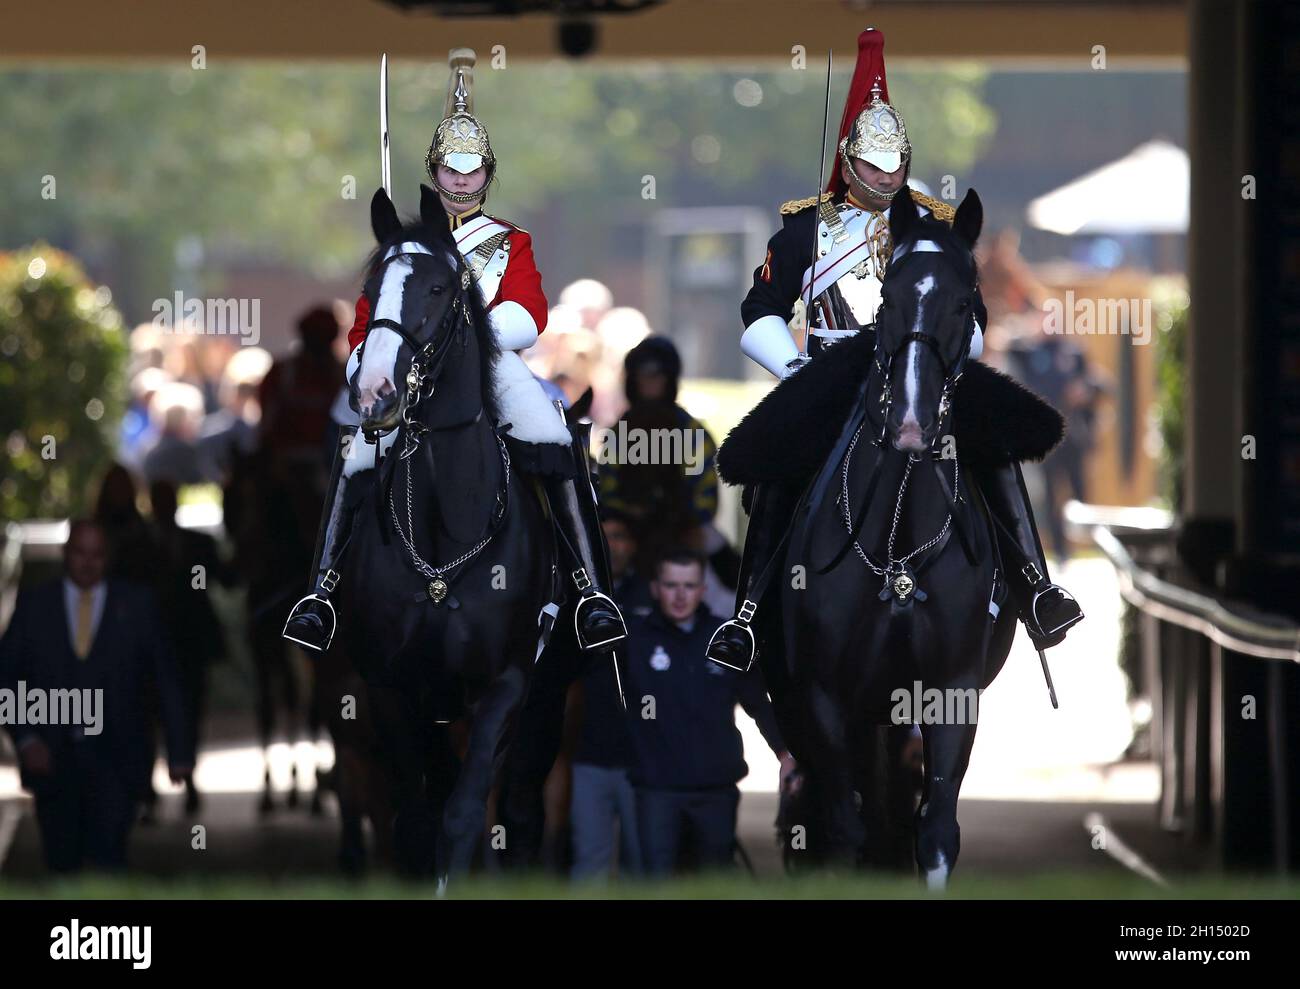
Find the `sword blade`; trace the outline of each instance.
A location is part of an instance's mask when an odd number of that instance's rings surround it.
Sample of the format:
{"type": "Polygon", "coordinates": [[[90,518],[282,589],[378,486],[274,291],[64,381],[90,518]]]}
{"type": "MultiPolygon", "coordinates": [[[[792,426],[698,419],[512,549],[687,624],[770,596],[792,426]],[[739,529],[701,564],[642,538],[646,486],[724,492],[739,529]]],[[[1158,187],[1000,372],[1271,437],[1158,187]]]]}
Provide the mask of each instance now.
{"type": "Polygon", "coordinates": [[[821,200],[825,179],[825,164],[831,95],[833,51],[828,51],[824,112],[821,139],[821,149],[819,157],[819,176],[815,196],[815,212],[816,218],[813,228],[812,257],[809,286],[809,295],[806,312],[806,326],[804,352],[808,351],[808,337],[813,326],[813,290],[816,280],[821,209],[821,200]]]}
{"type": "Polygon", "coordinates": [[[390,199],[392,195],[390,165],[390,148],[388,102],[388,68],[387,55],[383,53],[381,57],[379,106],[380,128],[381,184],[390,199]]]}

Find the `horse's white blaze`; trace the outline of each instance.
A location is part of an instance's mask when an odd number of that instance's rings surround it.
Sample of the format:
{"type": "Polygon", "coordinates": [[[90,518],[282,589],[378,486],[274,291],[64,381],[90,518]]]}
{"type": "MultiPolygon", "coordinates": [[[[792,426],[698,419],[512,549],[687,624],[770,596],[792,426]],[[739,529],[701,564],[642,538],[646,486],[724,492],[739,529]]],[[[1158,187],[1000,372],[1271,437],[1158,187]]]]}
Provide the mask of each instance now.
{"type": "MultiPolygon", "coordinates": [[[[920,425],[916,411],[919,403],[920,389],[920,343],[913,341],[908,345],[906,373],[904,384],[904,404],[903,427],[919,431],[920,425]]],[[[936,284],[933,275],[927,275],[915,285],[918,301],[913,329],[916,333],[923,331],[927,297],[934,291],[936,284]]]]}
{"type": "MultiPolygon", "coordinates": [[[[379,327],[367,334],[357,381],[358,400],[363,410],[373,404],[385,382],[392,385],[398,353],[402,343],[401,337],[389,328],[379,327]]],[[[386,265],[371,320],[388,319],[401,323],[406,282],[414,270],[411,264],[406,258],[399,258],[386,265]]],[[[410,242],[392,247],[385,257],[390,259],[395,254],[430,253],[428,249],[419,243],[410,242]]]]}

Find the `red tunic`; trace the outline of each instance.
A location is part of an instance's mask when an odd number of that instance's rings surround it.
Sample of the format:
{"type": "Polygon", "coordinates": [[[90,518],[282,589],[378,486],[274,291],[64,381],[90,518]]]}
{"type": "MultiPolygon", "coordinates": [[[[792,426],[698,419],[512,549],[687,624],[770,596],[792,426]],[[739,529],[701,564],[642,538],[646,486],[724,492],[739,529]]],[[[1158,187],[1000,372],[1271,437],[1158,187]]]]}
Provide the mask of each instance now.
{"type": "MultiPolygon", "coordinates": [[[[488,304],[489,310],[505,301],[513,301],[522,306],[534,320],[539,334],[545,329],[549,307],[542,288],[541,277],[536,265],[529,234],[516,228],[509,234],[510,248],[509,260],[495,296],[488,304]]],[[[370,316],[370,305],[364,294],[357,300],[354,324],[348,334],[349,349],[354,350],[364,339],[370,316]]]]}

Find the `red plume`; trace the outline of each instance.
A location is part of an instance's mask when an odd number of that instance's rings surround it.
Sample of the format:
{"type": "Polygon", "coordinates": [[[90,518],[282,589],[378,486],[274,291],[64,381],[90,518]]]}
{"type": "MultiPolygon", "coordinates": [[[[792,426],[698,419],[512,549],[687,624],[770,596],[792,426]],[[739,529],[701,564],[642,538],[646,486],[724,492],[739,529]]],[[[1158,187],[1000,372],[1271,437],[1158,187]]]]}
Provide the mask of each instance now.
{"type": "Polygon", "coordinates": [[[838,197],[847,190],[841,174],[841,156],[838,150],[839,143],[847,136],[855,118],[870,102],[872,85],[879,79],[882,100],[889,101],[883,53],[884,37],[882,32],[874,28],[868,28],[859,35],[857,61],[846,101],[836,146],[834,163],[827,190],[838,197]]]}

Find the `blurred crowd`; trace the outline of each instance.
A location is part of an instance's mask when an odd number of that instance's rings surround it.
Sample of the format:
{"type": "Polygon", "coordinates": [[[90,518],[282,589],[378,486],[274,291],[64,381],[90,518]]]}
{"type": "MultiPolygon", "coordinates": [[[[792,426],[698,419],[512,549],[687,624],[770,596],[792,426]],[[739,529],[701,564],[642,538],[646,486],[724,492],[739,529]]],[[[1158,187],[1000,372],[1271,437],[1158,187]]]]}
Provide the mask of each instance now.
{"type": "MultiPolygon", "coordinates": [[[[120,429],[119,460],[104,475],[91,517],[73,523],[61,580],[24,597],[0,646],[0,688],[23,680],[70,687],[116,675],[137,703],[118,715],[128,723],[113,742],[54,731],[13,731],[25,785],[33,791],[50,869],[123,868],[131,822],[152,813],[156,725],[162,726],[172,778],[184,783],[189,813],[202,804],[193,776],[210,668],[227,654],[233,629],[222,626],[207,587],[246,588],[241,627],[256,669],[258,734],[265,750],[280,735],[313,737],[329,717],[295,674],[295,652],[280,636],[283,619],[307,579],[336,433],[330,414],[342,386],[348,308],[338,304],[317,306],[300,316],[296,348],[280,357],[219,338],[162,334],[145,324],[131,335],[130,404],[120,429]],[[177,523],[179,504],[196,484],[223,503],[223,542],[177,523]],[[57,605],[60,593],[68,616],[67,639],[42,639],[34,616],[57,605]],[[105,763],[126,760],[132,771],[105,774],[105,763]],[[152,601],[134,597],[118,586],[151,589],[152,601]]],[[[699,468],[597,455],[599,499],[617,600],[629,622],[628,702],[652,693],[661,707],[654,718],[623,711],[611,663],[595,663],[570,689],[564,745],[549,785],[547,863],[587,881],[617,873],[662,875],[684,867],[724,867],[737,855],[738,782],[748,773],[734,710],[743,705],[781,764],[781,788],[798,780],[758,672],[740,675],[703,658],[710,636],[732,609],[741,559],[715,523],[719,505],[715,439],[679,400],[683,362],[670,337],[655,333],[639,310],[618,305],[605,285],[585,278],[564,288],[526,362],[555,398],[608,430],[676,430],[700,437],[699,468]]],[[[1083,461],[1092,442],[1099,402],[1108,388],[1072,342],[1042,330],[1043,291],[1007,237],[995,238],[981,261],[989,357],[1061,408],[1070,420],[1067,440],[1045,464],[1051,545],[1059,559],[1070,552],[1055,507],[1061,489],[1085,498],[1083,461]]],[[[260,809],[274,808],[268,763],[260,809]]]]}
{"type": "MultiPolygon", "coordinates": [[[[90,516],[73,521],[59,580],[25,591],[0,648],[0,685],[43,682],[73,687],[111,670],[130,681],[121,688],[140,701],[120,716],[129,724],[130,758],[101,738],[51,727],[13,732],[24,784],[34,793],[49,869],[124,868],[131,825],[156,813],[151,771],[161,734],[173,778],[185,785],[188,814],[203,805],[193,777],[211,667],[228,655],[233,633],[243,635],[256,670],[258,736],[263,746],[313,736],[329,717],[302,686],[297,651],[280,637],[283,619],[308,574],[336,431],[330,413],[342,386],[347,307],[323,304],[299,317],[296,347],[281,357],[219,338],[161,333],[146,323],[130,335],[129,406],[120,428],[118,461],[105,471],[90,516]],[[221,501],[222,541],[177,522],[182,505],[221,501]],[[63,594],[68,619],[66,638],[38,635],[44,596],[63,594]],[[209,587],[243,588],[244,611],[234,622],[217,614],[209,587]],[[126,760],[132,771],[105,775],[104,763],[126,760]]],[[[630,463],[596,453],[598,489],[617,596],[629,621],[632,678],[654,678],[670,716],[646,721],[623,712],[609,663],[598,663],[570,689],[564,747],[552,776],[565,800],[548,808],[548,864],[581,877],[728,865],[736,850],[737,782],[748,773],[733,710],[739,702],[755,717],[774,752],[789,765],[761,680],[706,663],[703,648],[732,605],[740,558],[715,525],[718,503],[714,437],[677,401],[683,366],[676,347],[635,309],[617,306],[605,285],[585,279],[566,287],[551,311],[546,331],[524,358],[555,398],[603,427],[686,431],[699,438],[696,463],[630,463]]],[[[268,760],[260,809],[274,810],[268,760]]]]}

